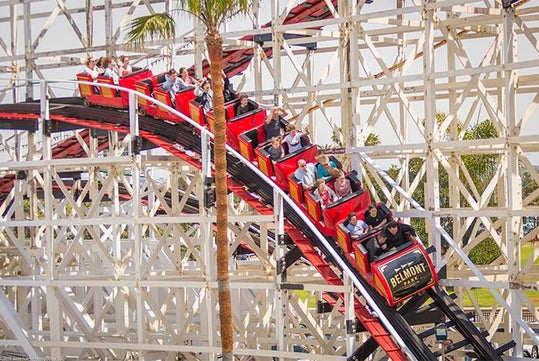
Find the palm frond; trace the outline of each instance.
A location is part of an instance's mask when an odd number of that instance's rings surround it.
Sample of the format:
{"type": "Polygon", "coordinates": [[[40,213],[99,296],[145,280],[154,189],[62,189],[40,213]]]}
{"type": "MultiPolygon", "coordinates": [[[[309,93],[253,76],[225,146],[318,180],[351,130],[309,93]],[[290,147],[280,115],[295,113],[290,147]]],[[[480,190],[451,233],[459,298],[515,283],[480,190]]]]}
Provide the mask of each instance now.
{"type": "Polygon", "coordinates": [[[168,13],[158,13],[145,16],[138,17],[132,20],[129,25],[130,29],[126,36],[126,43],[138,48],[143,47],[146,43],[151,42],[157,39],[173,39],[175,36],[175,21],[168,13]]]}
{"type": "Polygon", "coordinates": [[[240,13],[246,13],[252,6],[252,0],[183,0],[179,0],[178,3],[180,9],[191,14],[200,20],[209,29],[217,30],[225,21],[240,13]]]}

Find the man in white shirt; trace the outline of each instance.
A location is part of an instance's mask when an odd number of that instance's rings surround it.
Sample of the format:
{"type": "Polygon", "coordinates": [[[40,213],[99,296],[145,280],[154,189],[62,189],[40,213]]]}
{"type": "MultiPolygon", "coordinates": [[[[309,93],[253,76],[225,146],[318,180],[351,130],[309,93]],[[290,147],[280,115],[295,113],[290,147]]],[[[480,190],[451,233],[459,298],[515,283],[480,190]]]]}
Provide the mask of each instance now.
{"type": "Polygon", "coordinates": [[[313,188],[314,184],[316,180],[316,169],[313,163],[307,163],[303,158],[298,161],[298,168],[295,172],[294,175],[302,185],[305,190],[313,188]]]}

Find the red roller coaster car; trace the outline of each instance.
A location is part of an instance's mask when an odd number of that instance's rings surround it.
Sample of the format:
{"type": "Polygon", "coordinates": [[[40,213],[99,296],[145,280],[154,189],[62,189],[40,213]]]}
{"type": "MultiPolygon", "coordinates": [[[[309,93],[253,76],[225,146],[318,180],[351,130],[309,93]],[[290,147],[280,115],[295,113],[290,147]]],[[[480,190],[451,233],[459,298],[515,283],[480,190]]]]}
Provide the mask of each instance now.
{"type": "MultiPolygon", "coordinates": [[[[371,202],[370,193],[363,189],[360,181],[353,171],[346,174],[353,192],[323,208],[310,190],[304,190],[294,175],[299,158],[315,164],[319,151],[317,146],[313,144],[306,138],[302,139],[302,149],[286,155],[277,161],[271,160],[266,150],[269,145],[264,130],[264,120],[267,112],[256,104],[256,109],[237,117],[233,114],[237,100],[225,104],[227,124],[227,137],[229,144],[248,160],[254,163],[260,170],[274,181],[275,185],[288,192],[291,197],[324,235],[336,239],[344,254],[355,266],[359,271],[387,300],[389,305],[393,306],[435,285],[438,279],[432,262],[421,242],[414,238],[400,247],[373,260],[369,260],[366,244],[373,241],[380,230],[374,230],[357,240],[352,241],[344,223],[349,213],[354,212],[361,217],[371,202]]],[[[120,86],[136,90],[142,93],[155,98],[212,130],[214,125],[214,115],[210,112],[205,115],[197,102],[192,88],[177,93],[173,102],[169,92],[162,89],[164,74],[154,76],[149,70],[142,70],[120,78],[120,86]]],[[[100,106],[126,109],[129,105],[127,93],[101,86],[102,83],[110,84],[112,79],[100,78],[96,84],[79,84],[80,92],[86,106],[100,106]]],[[[162,107],[139,97],[138,104],[139,110],[142,114],[173,122],[184,121],[179,117],[162,107]]],[[[91,82],[91,78],[84,74],[77,74],[77,80],[91,82]]],[[[332,181],[328,181],[328,186],[332,187],[332,181]]]]}

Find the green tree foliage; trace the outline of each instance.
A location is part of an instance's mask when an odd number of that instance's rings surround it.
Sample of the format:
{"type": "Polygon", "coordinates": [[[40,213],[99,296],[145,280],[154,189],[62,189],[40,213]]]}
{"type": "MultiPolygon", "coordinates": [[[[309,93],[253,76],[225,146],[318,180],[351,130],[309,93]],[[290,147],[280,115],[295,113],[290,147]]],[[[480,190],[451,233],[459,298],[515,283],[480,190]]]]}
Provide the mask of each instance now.
{"type": "MultiPolygon", "coordinates": [[[[528,171],[524,171],[523,170],[522,175],[522,176],[523,198],[527,198],[529,196],[539,188],[539,186],[537,183],[528,171]]],[[[530,201],[529,204],[532,205],[539,205],[539,197],[536,197],[530,201]]]]}
{"type": "MultiPolygon", "coordinates": [[[[494,175],[497,166],[498,156],[489,154],[470,154],[462,156],[462,161],[470,175],[471,184],[461,171],[460,178],[463,183],[469,187],[475,187],[479,193],[483,192],[494,175]]],[[[463,140],[477,140],[493,138],[498,136],[494,123],[488,119],[463,131],[461,124],[456,125],[458,133],[464,131],[463,140]]],[[[470,255],[477,264],[488,264],[498,257],[501,253],[499,248],[491,238],[487,238],[476,246],[470,255]]],[[[443,167],[439,167],[439,187],[440,207],[445,208],[450,207],[449,192],[449,180],[448,173],[443,167]]],[[[411,158],[407,164],[410,179],[414,179],[419,173],[425,161],[423,158],[411,158]]],[[[421,219],[412,219],[411,223],[422,240],[427,240],[425,222],[421,219]]],[[[424,181],[410,195],[420,204],[425,204],[424,181]]],[[[387,172],[392,179],[397,180],[401,169],[400,165],[391,165],[387,172]]],[[[452,230],[452,218],[441,219],[442,226],[451,234],[452,230]]],[[[447,115],[443,113],[437,113],[437,123],[443,122],[447,115]]],[[[378,196],[382,201],[386,200],[379,187],[375,186],[378,196]]],[[[528,192],[533,192],[534,181],[529,182],[528,192]]],[[[492,197],[489,205],[495,205],[496,198],[492,197]]],[[[462,204],[466,204],[465,199],[461,199],[462,204]]],[[[398,195],[396,200],[400,201],[398,195]]]]}
{"type": "Polygon", "coordinates": [[[133,47],[142,47],[145,43],[154,41],[160,39],[170,39],[175,37],[175,22],[171,15],[167,13],[156,13],[158,14],[153,14],[136,18],[132,20],[130,28],[127,34],[126,41],[127,44],[133,47]]]}
{"type": "MultiPolygon", "coordinates": [[[[478,189],[479,193],[483,192],[490,181],[493,177],[496,170],[497,161],[499,157],[498,155],[486,154],[470,154],[468,155],[463,155],[462,160],[470,174],[474,186],[478,189]]],[[[477,124],[465,132],[463,139],[466,140],[479,140],[499,137],[493,122],[489,120],[486,120],[477,124]]],[[[493,196],[491,199],[491,206],[495,205],[496,200],[493,196]]],[[[469,182],[462,176],[462,181],[466,184],[469,182]]]]}
{"type": "Polygon", "coordinates": [[[477,265],[488,265],[501,256],[501,251],[495,241],[491,238],[487,238],[481,242],[469,252],[469,257],[472,262],[477,265]]]}
{"type": "MultiPolygon", "coordinates": [[[[330,139],[331,139],[332,144],[323,146],[323,149],[337,148],[341,148],[344,146],[342,128],[340,127],[334,127],[332,131],[332,135],[330,139]]],[[[373,146],[381,144],[380,136],[374,133],[370,133],[365,142],[365,146],[373,146]]]]}
{"type": "Polygon", "coordinates": [[[373,146],[380,145],[381,143],[380,136],[374,133],[370,133],[365,142],[365,146],[373,146]]]}

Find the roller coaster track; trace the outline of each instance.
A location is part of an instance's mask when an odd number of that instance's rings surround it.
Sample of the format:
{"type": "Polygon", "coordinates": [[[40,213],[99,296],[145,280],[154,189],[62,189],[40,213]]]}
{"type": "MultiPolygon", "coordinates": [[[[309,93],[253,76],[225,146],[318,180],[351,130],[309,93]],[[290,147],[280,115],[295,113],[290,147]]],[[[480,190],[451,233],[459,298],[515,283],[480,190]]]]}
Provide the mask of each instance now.
{"type": "MultiPolygon", "coordinates": [[[[406,318],[413,310],[410,301],[399,309],[389,308],[386,302],[370,284],[359,274],[345,257],[340,257],[340,251],[334,242],[329,242],[317,232],[313,224],[288,202],[284,202],[285,232],[291,241],[283,261],[287,266],[302,257],[311,263],[330,285],[343,285],[342,275],[351,273],[359,296],[363,296],[366,302],[360,302],[356,296],[354,310],[355,316],[365,330],[371,334],[371,340],[357,350],[352,359],[364,359],[379,345],[392,360],[437,360],[438,354],[429,349],[423,338],[414,331],[406,318]],[[365,308],[364,303],[368,304],[370,309],[365,308]],[[383,313],[383,319],[377,312],[383,313]]],[[[83,107],[79,98],[50,100],[50,118],[46,127],[58,131],[66,128],[82,130],[76,135],[85,139],[91,131],[112,131],[125,134],[129,132],[129,114],[121,111],[83,107]]],[[[178,145],[201,154],[200,135],[187,123],[172,124],[148,117],[139,117],[140,138],[165,150],[198,168],[202,167],[200,161],[179,150],[178,145]]],[[[229,152],[227,158],[229,179],[228,189],[248,203],[261,214],[271,214],[274,212],[266,205],[274,202],[274,186],[247,165],[246,161],[229,152]],[[259,197],[252,197],[254,191],[259,197]]],[[[513,345],[507,344],[496,350],[442,290],[437,288],[429,291],[434,303],[429,307],[441,310],[474,349],[475,353],[482,359],[501,360],[500,354],[513,345]]],[[[40,116],[40,103],[20,103],[0,105],[0,121],[5,129],[10,126],[14,129],[29,129],[40,116]]],[[[80,143],[69,139],[57,144],[52,155],[59,158],[80,152],[80,143]]],[[[4,177],[0,183],[4,192],[8,189],[14,178],[4,177]]],[[[333,305],[339,295],[325,294],[325,301],[333,305]]],[[[297,289],[298,285],[284,282],[282,288],[297,289]]],[[[105,147],[105,141],[101,140],[98,147],[105,147]]]]}
{"type": "MultiPolygon", "coordinates": [[[[331,18],[333,15],[325,0],[307,0],[291,9],[284,19],[282,24],[286,25],[304,22],[309,22],[331,18]]],[[[252,48],[229,50],[223,52],[222,69],[230,78],[244,71],[252,60],[255,50],[252,48]]],[[[256,37],[248,35],[241,38],[242,41],[254,41],[261,44],[271,40],[271,36],[263,37],[265,36],[256,37]]],[[[268,59],[273,56],[273,47],[265,47],[263,51],[268,59]]],[[[203,75],[209,72],[209,63],[204,59],[203,66],[203,75]]],[[[337,8],[338,0],[331,0],[332,7],[337,8]]],[[[268,22],[261,27],[267,28],[272,26],[272,22],[268,22]]],[[[188,70],[194,74],[194,65],[188,70]]],[[[302,45],[307,46],[307,44],[302,45]]]]}

